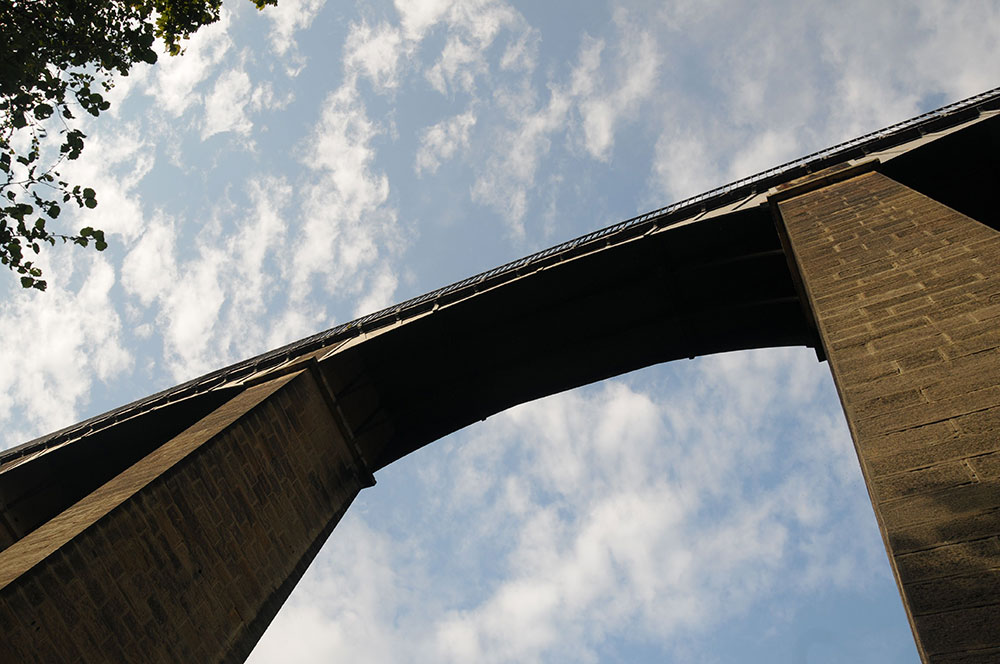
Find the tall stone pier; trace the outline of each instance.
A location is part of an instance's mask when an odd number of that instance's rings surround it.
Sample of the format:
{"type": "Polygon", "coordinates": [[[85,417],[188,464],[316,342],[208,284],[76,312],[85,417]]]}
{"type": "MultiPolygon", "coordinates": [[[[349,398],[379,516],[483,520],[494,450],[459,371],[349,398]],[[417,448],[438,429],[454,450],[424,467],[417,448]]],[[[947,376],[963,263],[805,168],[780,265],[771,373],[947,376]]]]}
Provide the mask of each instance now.
{"type": "Polygon", "coordinates": [[[0,624],[0,662],[182,662],[243,661],[359,490],[374,483],[345,439],[323,396],[323,388],[314,373],[307,369],[252,385],[0,553],[0,624]]]}
{"type": "Polygon", "coordinates": [[[650,213],[625,221],[226,368],[0,453],[0,662],[243,662],[360,489],[372,486],[378,469],[443,436],[516,404],[661,362],[732,350],[792,345],[813,347],[832,370],[896,581],[924,663],[1000,662],[1000,212],[996,200],[1000,171],[1000,90],[994,90],[650,213]]]}
{"type": "Polygon", "coordinates": [[[878,172],[867,172],[807,192],[786,191],[777,202],[792,251],[840,395],[886,547],[922,657],[933,662],[1000,662],[1000,303],[1000,232],[878,172]]]}

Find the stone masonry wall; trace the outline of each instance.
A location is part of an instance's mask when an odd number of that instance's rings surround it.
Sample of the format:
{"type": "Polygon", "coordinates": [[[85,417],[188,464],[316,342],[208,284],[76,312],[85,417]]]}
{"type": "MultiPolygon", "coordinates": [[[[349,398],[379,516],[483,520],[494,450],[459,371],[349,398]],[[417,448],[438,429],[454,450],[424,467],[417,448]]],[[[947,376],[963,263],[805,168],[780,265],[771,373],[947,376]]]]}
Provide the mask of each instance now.
{"type": "Polygon", "coordinates": [[[312,372],[306,370],[251,387],[46,524],[0,554],[0,662],[242,662],[359,490],[372,482],[357,468],[312,372]]]}
{"type": "Polygon", "coordinates": [[[854,439],[860,462],[923,661],[973,664],[1000,661],[1000,233],[882,175],[871,172],[783,200],[777,204],[816,320],[854,439]]]}

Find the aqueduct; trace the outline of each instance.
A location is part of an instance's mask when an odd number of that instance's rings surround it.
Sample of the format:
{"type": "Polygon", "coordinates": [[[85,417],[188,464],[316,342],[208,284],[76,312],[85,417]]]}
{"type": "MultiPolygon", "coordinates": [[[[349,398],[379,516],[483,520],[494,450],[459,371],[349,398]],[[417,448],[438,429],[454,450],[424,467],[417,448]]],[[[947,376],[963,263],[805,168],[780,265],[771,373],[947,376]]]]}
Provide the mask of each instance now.
{"type": "Polygon", "coordinates": [[[829,361],[919,653],[925,662],[990,662],[1000,660],[1000,218],[997,206],[1000,90],[994,90],[690,199],[601,230],[191,381],[0,454],[0,658],[4,661],[243,661],[359,490],[374,484],[373,472],[436,439],[516,404],[663,361],[738,349],[805,344],[829,361]]]}

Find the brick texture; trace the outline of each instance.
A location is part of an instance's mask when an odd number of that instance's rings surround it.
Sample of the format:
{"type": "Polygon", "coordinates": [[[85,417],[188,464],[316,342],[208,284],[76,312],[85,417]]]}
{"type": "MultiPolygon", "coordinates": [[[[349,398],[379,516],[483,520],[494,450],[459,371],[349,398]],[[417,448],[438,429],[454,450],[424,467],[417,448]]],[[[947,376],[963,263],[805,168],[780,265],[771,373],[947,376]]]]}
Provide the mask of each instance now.
{"type": "Polygon", "coordinates": [[[251,387],[35,531],[0,553],[0,662],[242,662],[359,490],[373,481],[358,465],[334,418],[314,373],[304,370],[251,387]]]}
{"type": "Polygon", "coordinates": [[[883,537],[924,662],[996,662],[1000,648],[1000,233],[882,175],[872,172],[779,201],[780,215],[832,369],[883,537]]]}

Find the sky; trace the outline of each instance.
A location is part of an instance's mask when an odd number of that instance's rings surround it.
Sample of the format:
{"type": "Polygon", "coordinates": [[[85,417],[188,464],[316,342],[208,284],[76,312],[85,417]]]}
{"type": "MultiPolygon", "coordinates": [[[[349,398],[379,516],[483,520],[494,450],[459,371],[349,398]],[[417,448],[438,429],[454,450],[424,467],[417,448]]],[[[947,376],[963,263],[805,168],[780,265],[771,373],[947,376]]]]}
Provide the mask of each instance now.
{"type": "MultiPolygon", "coordinates": [[[[60,246],[43,257],[49,291],[23,291],[13,278],[0,280],[0,430],[7,448],[188,379],[565,240],[996,86],[1000,69],[1000,5],[985,0],[533,2],[423,0],[364,3],[286,0],[260,13],[246,0],[225,0],[221,20],[192,37],[183,56],[137,67],[114,87],[111,110],[84,125],[88,147],[62,174],[97,191],[99,205],[68,220],[105,229],[110,247],[102,253],[60,246]]],[[[250,662],[835,662],[910,663],[918,660],[827,365],[806,348],[731,353],[665,364],[523,405],[447,437],[377,473],[378,485],[361,493],[252,654],[250,662]]]]}

